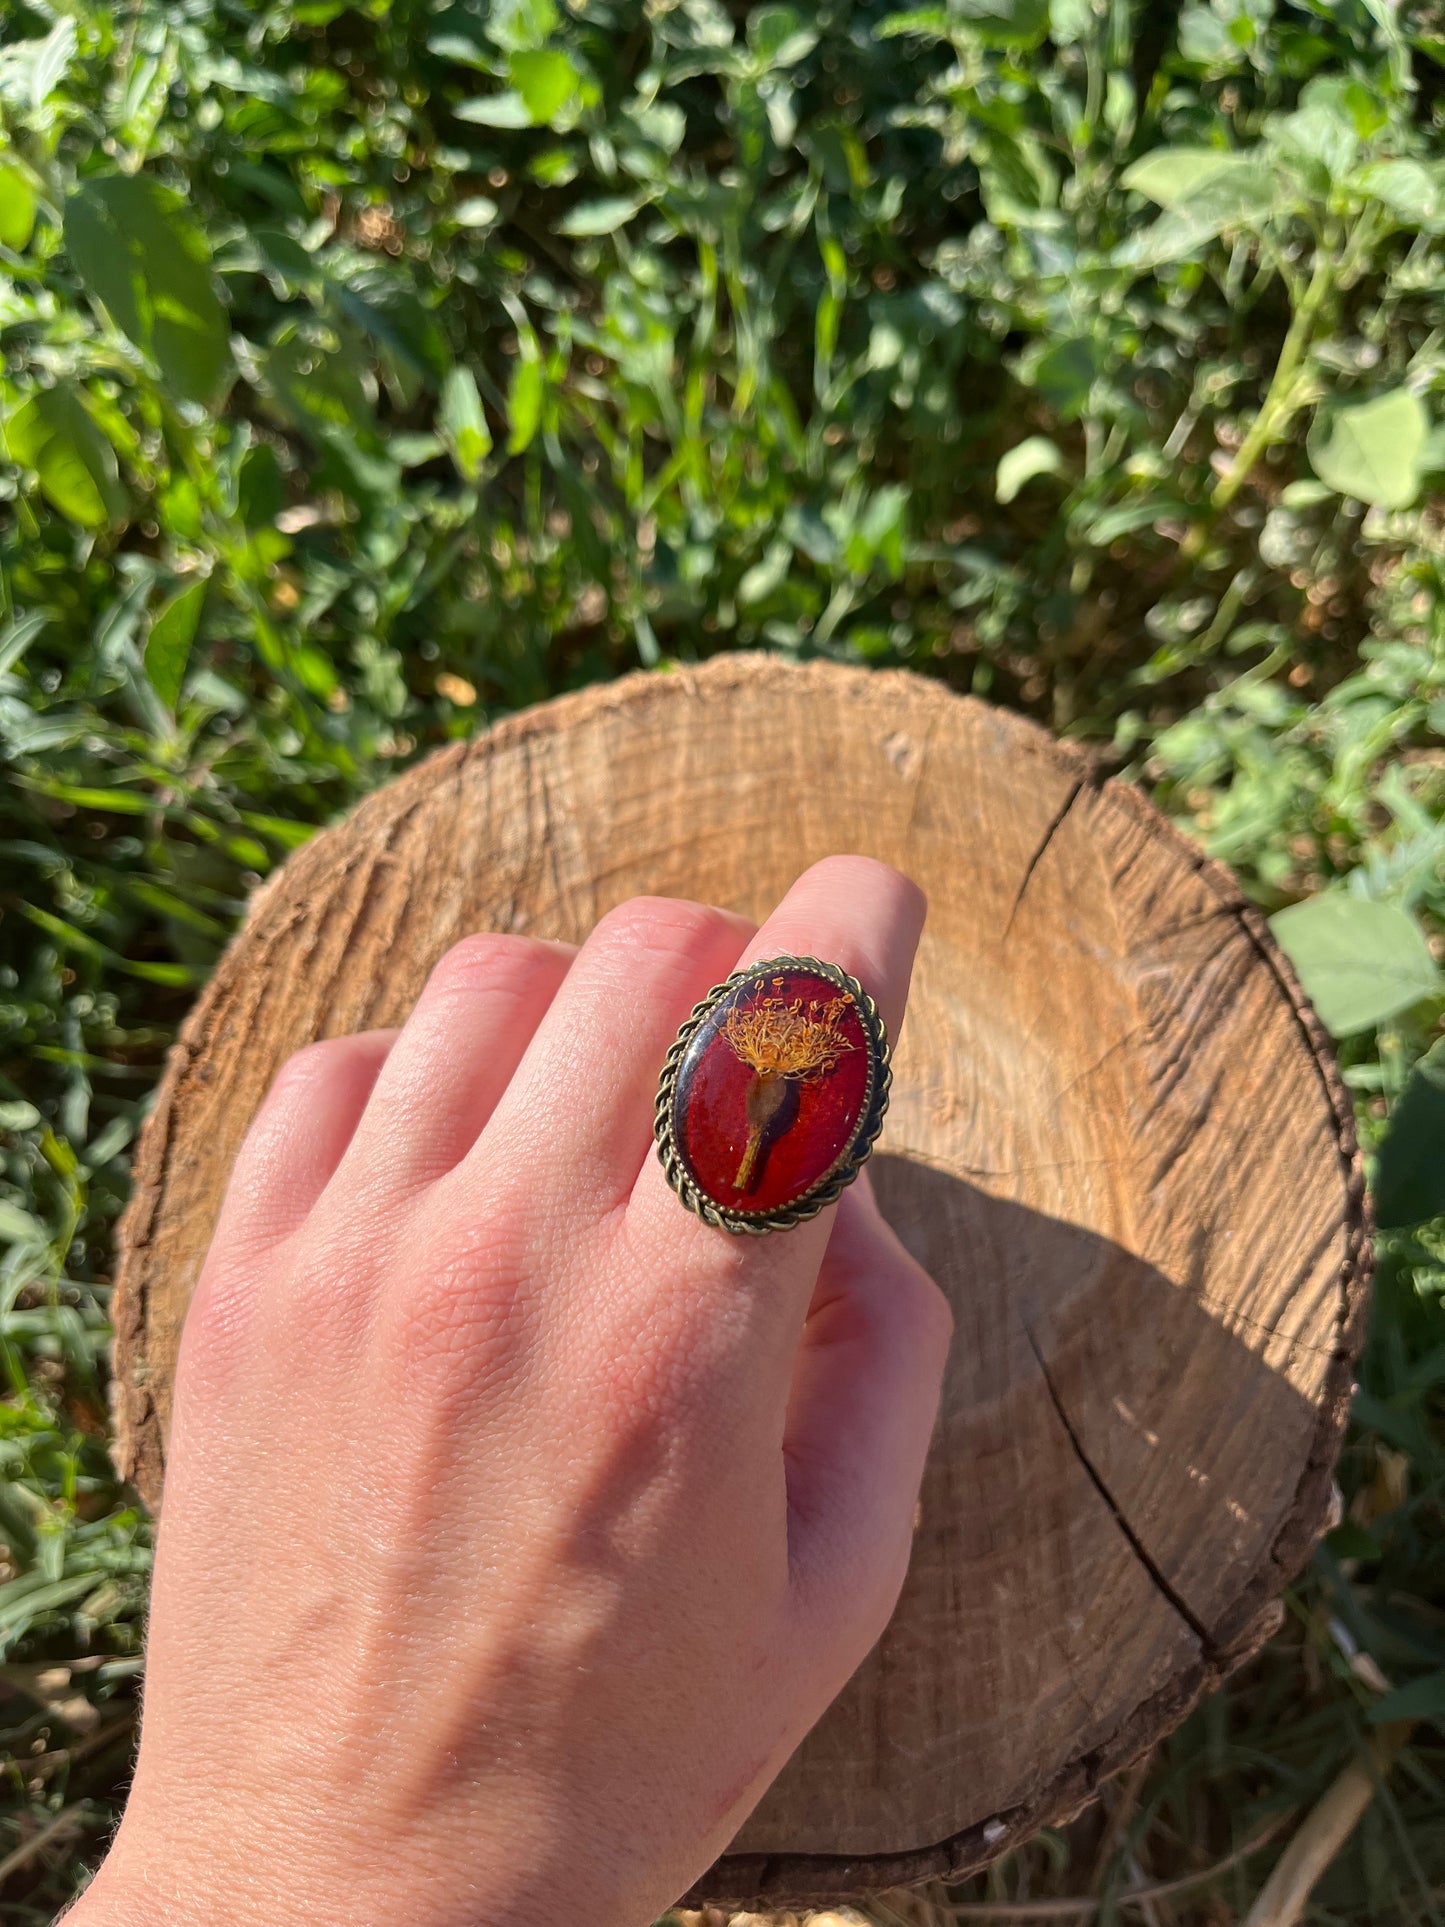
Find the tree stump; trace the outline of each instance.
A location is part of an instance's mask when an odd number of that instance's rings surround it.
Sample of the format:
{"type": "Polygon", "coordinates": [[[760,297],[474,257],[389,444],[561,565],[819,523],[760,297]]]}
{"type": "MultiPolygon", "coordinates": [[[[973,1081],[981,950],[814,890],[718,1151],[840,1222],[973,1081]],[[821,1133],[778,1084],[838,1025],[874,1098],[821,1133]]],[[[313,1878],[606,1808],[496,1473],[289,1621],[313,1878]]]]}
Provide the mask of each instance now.
{"type": "Polygon", "coordinates": [[[310,1039],[401,1022],[442,951],[479,928],[581,940],[607,908],[638,892],[694,897],[762,918],[805,866],[830,851],[887,858],[922,883],[931,903],[874,1176],[883,1210],[951,1297],[958,1325],[905,1591],[889,1630],[691,1899],[779,1906],[974,1869],[1072,1810],[1167,1731],[1278,1623],[1277,1596],[1323,1527],[1360,1334],[1369,1253],[1362,1172],[1348,1103],[1322,1031],[1260,915],[1149,803],[1025,721],[915,677],[743,655],[558,697],[422,763],[304,846],[265,887],[176,1044],[139,1152],[115,1299],[119,1459],[152,1506],[159,1503],[177,1338],[239,1140],[281,1061],[310,1039]]]}

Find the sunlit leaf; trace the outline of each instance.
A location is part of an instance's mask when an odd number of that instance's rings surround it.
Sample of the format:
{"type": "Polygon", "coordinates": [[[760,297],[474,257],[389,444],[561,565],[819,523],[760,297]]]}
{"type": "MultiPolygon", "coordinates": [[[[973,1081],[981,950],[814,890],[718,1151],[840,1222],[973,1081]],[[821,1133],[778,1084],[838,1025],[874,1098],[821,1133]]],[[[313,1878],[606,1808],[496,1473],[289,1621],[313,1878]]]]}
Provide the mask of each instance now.
{"type": "Polygon", "coordinates": [[[1382,1023],[1442,988],[1442,980],[1419,922],[1396,905],[1334,889],[1278,912],[1270,919],[1272,930],[1296,969],[1304,989],[1326,1027],[1336,1036],[1348,1036],[1382,1023]]]}
{"type": "Polygon", "coordinates": [[[30,74],[30,105],[36,113],[47,104],[74,57],[78,42],[78,29],[76,19],[63,13],[44,39],[34,44],[30,74]]]}
{"type": "Polygon", "coordinates": [[[453,211],[453,218],[459,227],[478,228],[489,226],[497,219],[499,210],[496,202],[486,196],[470,196],[458,203],[453,211]]]}
{"type": "Polygon", "coordinates": [[[513,370],[508,389],[507,410],[509,425],[507,452],[512,455],[523,452],[533,440],[540,425],[545,389],[544,375],[540,360],[533,354],[519,359],[513,370]]]}
{"type": "Polygon", "coordinates": [[[950,15],[964,24],[974,36],[990,45],[1015,46],[1033,46],[1043,39],[1048,29],[1048,0],[951,0],[950,15]]]}
{"type": "Polygon", "coordinates": [[[151,685],[167,708],[174,709],[179,695],[185,670],[205,599],[207,583],[202,579],[183,588],[161,610],[152,624],[144,652],[144,668],[151,685]]]}
{"type": "Polygon", "coordinates": [[[575,238],[607,235],[618,230],[634,217],[642,204],[632,197],[605,197],[576,205],[556,223],[555,232],[564,236],[575,238]]]}
{"type": "Polygon", "coordinates": [[[1165,209],[1174,209],[1188,202],[1222,181],[1248,179],[1259,166],[1257,158],[1216,148],[1202,148],[1179,145],[1162,148],[1135,161],[1120,177],[1121,186],[1142,194],[1165,209]]]}
{"type": "Polygon", "coordinates": [[[793,6],[770,5],[757,8],[749,14],[747,26],[748,43],[758,59],[774,70],[787,68],[800,62],[818,43],[818,31],[805,15],[793,6]]]}
{"type": "Polygon", "coordinates": [[[42,492],[57,510],[82,526],[98,528],[123,519],[126,505],[114,449],[97,425],[77,392],[70,388],[51,388],[34,395],[8,418],[4,428],[11,459],[36,473],[42,492]]]}
{"type": "MultiPolygon", "coordinates": [[[[1192,193],[1183,194],[1155,222],[1120,245],[1114,258],[1122,265],[1148,269],[1181,260],[1233,228],[1255,229],[1273,208],[1276,181],[1266,166],[1219,167],[1192,193]]],[[[1166,177],[1159,183],[1167,193],[1177,186],[1166,177]]]]}
{"type": "Polygon", "coordinates": [[[1419,398],[1404,389],[1396,389],[1359,403],[1322,409],[1310,431],[1307,445],[1311,464],[1318,478],[1340,493],[1392,510],[1409,506],[1418,496],[1423,476],[1422,461],[1430,429],[1429,417],[1419,398]]]}
{"type": "Polygon", "coordinates": [[[460,103],[452,110],[458,119],[476,124],[506,129],[524,128],[533,124],[531,112],[521,94],[513,89],[495,94],[473,98],[460,103]]]}
{"type": "Polygon", "coordinates": [[[16,253],[25,250],[33,231],[36,214],[36,197],[28,178],[18,165],[0,158],[0,244],[16,253]]]}
{"type": "Polygon", "coordinates": [[[459,365],[451,370],[443,384],[438,415],[438,426],[460,474],[469,483],[477,482],[485,458],[492,448],[492,436],[484,414],[475,378],[467,367],[459,365]]]}
{"type": "Polygon", "coordinates": [[[1375,162],[1359,170],[1353,178],[1353,185],[1383,204],[1403,223],[1437,231],[1445,219],[1445,162],[1397,158],[1375,162]]]}
{"type": "Polygon", "coordinates": [[[1046,474],[1058,475],[1065,472],[1066,464],[1056,444],[1045,436],[1031,436],[1016,445],[1001,457],[997,466],[995,494],[1001,505],[1011,502],[1029,481],[1046,474]]]}
{"type": "Polygon", "coordinates": [[[577,95],[581,76],[572,59],[564,52],[552,50],[533,50],[514,53],[510,61],[510,76],[513,89],[525,105],[530,125],[545,125],[553,123],[562,111],[577,95]]]}

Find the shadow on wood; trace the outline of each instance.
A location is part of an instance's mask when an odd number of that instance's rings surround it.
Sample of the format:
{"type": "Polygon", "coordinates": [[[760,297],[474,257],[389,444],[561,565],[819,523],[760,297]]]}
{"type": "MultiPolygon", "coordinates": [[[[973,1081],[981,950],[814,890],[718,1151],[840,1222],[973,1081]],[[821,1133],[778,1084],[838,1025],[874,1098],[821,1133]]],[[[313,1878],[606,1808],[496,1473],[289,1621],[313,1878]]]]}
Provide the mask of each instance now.
{"type": "MultiPolygon", "coordinates": [[[[870,1166],[881,1207],[905,1244],[946,1288],[958,1321],[905,1594],[890,1629],[809,1740],[823,1757],[874,1760],[880,1773],[867,1805],[906,1842],[922,1810],[956,1826],[929,1851],[861,1853],[848,1864],[787,1852],[727,1856],[694,1890],[741,1903],[780,1891],[829,1899],[986,1864],[1032,1828],[1040,1805],[1057,1815],[1076,1807],[1253,1648],[1278,1617],[1274,1593],[1303,1554],[1285,1507],[1261,1520],[1254,1457],[1287,1441],[1304,1453],[1316,1424],[1314,1406],[1199,1304],[1192,1281],[1173,1279],[1116,1243],[903,1157],[877,1154],[870,1166]],[[1247,1597],[1234,1596],[1234,1560],[1261,1530],[1278,1532],[1274,1562],[1247,1597]],[[940,1691],[955,1696],[946,1722],[937,1717],[940,1691]],[[1121,1725],[1117,1709],[1138,1693],[1140,1705],[1121,1725]],[[939,1651],[961,1655],[940,1677],[939,1651]]],[[[800,1754],[773,1791],[792,1822],[807,1814],[820,1830],[839,1823],[831,1791],[800,1754]]]]}

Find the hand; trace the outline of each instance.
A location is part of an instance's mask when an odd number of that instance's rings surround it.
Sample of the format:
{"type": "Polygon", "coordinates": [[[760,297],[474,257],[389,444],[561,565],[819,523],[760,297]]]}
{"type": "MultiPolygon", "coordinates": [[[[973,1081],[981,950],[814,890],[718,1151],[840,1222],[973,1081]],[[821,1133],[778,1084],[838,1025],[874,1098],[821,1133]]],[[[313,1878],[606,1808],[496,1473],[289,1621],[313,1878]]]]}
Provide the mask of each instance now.
{"type": "Polygon", "coordinates": [[[871,990],[896,1041],[925,904],[901,874],[862,857],[833,857],[807,871],[763,928],[691,902],[637,898],[605,916],[580,950],[516,936],[473,936],[442,958],[403,1030],[319,1042],[285,1065],[245,1140],[182,1337],[150,1622],[142,1736],[133,1791],[110,1855],[69,1919],[75,1926],[324,1922],[329,1927],[543,1927],[560,1920],[643,1927],[724,1849],[782,1764],[880,1635],[900,1590],[951,1322],[943,1297],[883,1223],[863,1177],[816,1220],[760,1238],[732,1236],[696,1220],[669,1189],[652,1144],[652,1102],[662,1061],[683,1017],[742,960],[794,952],[835,960],[871,990]]]}

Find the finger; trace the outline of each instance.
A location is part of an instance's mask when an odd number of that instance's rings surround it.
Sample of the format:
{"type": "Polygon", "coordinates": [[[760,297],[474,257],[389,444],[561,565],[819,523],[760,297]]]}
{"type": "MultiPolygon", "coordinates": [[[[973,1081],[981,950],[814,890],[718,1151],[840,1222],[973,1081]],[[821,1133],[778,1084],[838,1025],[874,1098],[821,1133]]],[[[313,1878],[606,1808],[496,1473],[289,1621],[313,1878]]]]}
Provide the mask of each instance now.
{"type": "Polygon", "coordinates": [[[280,1242],[303,1222],[342,1161],[398,1033],[393,1030],[379,1030],[318,1041],[295,1053],[280,1069],[252,1123],[234,1165],[215,1234],[215,1244],[269,1245],[280,1242]]]}
{"type": "Polygon", "coordinates": [[[477,933],[454,944],[433,969],[396,1041],[345,1159],[345,1182],[407,1191],[435,1180],[467,1155],[495,1108],[565,978],[577,948],[571,944],[503,933],[477,933]]]}
{"type": "MultiPolygon", "coordinates": [[[[805,955],[838,964],[861,983],[877,1002],[890,1042],[896,1042],[905,1007],[912,965],[927,908],[922,891],[898,870],[870,858],[839,855],[824,859],[804,873],[744,950],[742,964],[779,955],[805,955]]],[[[770,1351],[779,1389],[785,1388],[788,1365],[831,1230],[832,1207],[793,1229],[744,1238],[702,1223],[680,1203],[655,1155],[648,1157],[636,1179],[627,1216],[627,1237],[646,1275],[660,1269],[690,1278],[703,1290],[711,1277],[730,1298],[740,1290],[766,1304],[770,1351]]]]}
{"type": "Polygon", "coordinates": [[[947,1301],[931,1277],[903,1248],[861,1182],[842,1197],[794,1362],[784,1435],[794,1581],[802,1600],[825,1614],[841,1611],[840,1637],[857,1636],[866,1652],[891,1612],[906,1569],[918,1491],[936,1414],[953,1321],[947,1301]]]}
{"type": "Polygon", "coordinates": [[[677,1030],[696,1002],[730,972],[755,926],[733,913],[679,899],[638,897],[605,914],[586,939],[469,1163],[523,1172],[534,1191],[538,1172],[565,1173],[565,1195],[552,1200],[560,1236],[584,1221],[595,1224],[626,1205],[652,1141],[653,1108],[658,1071],[677,1030]]]}

